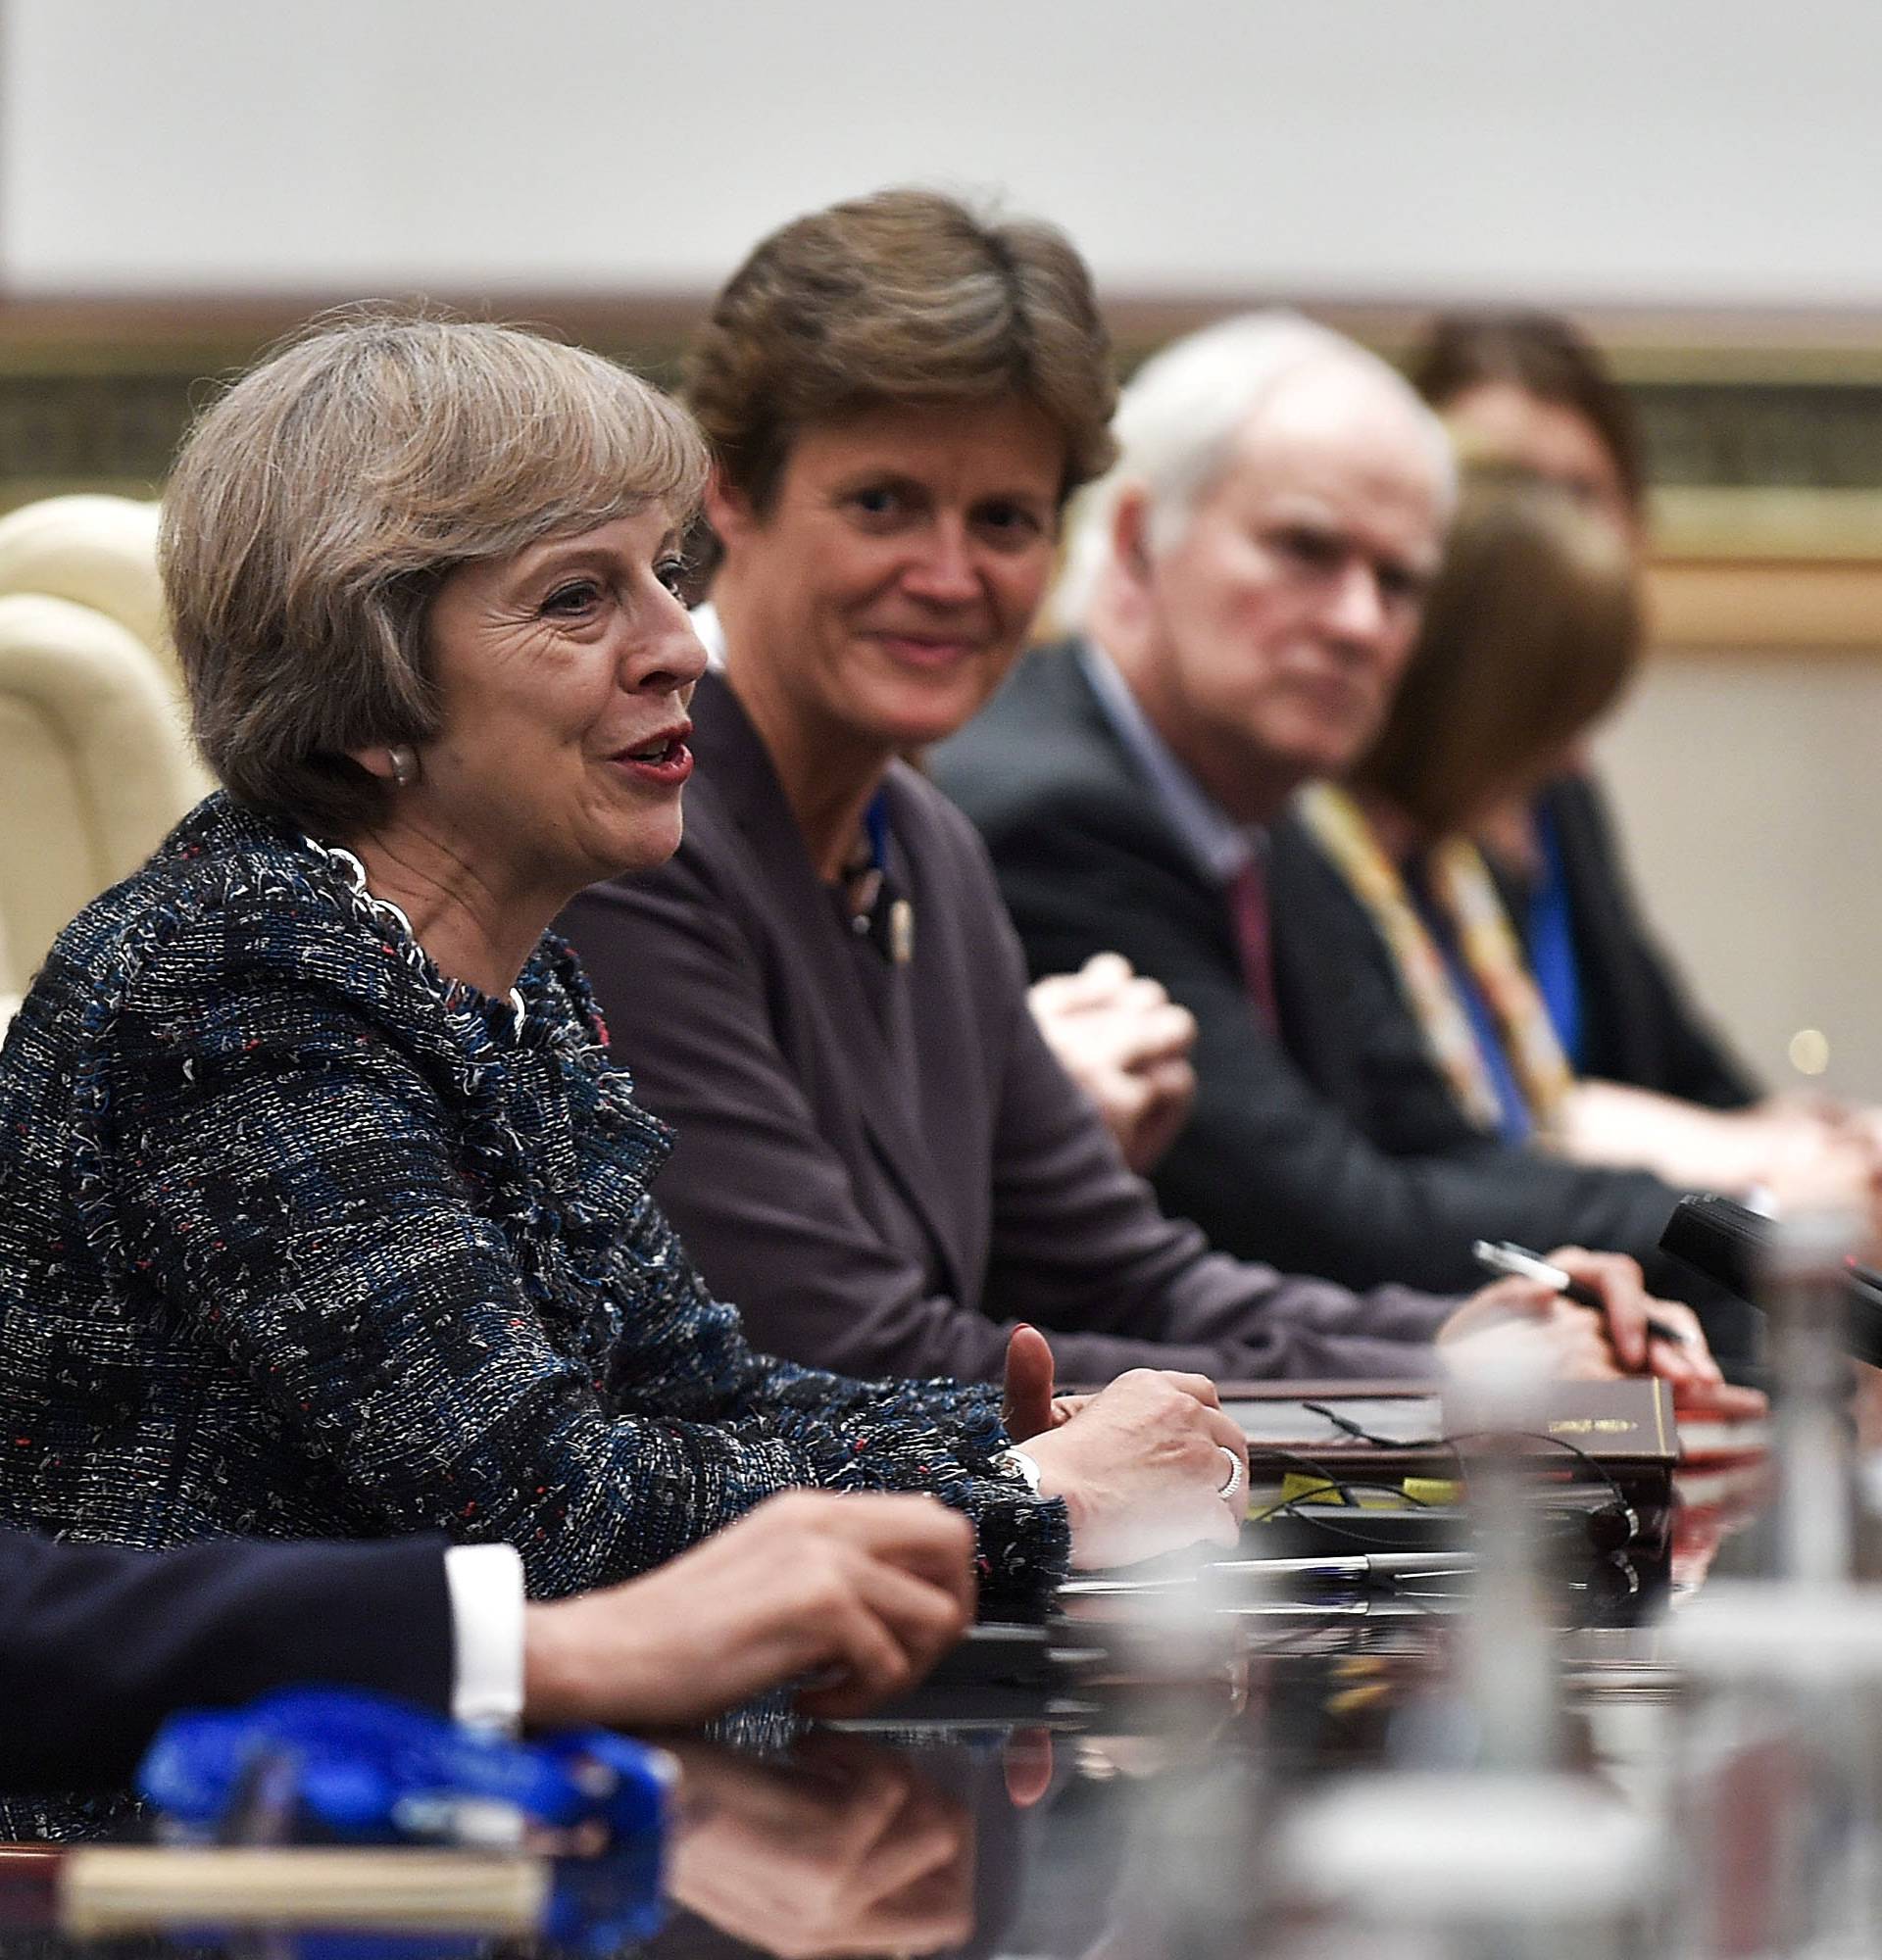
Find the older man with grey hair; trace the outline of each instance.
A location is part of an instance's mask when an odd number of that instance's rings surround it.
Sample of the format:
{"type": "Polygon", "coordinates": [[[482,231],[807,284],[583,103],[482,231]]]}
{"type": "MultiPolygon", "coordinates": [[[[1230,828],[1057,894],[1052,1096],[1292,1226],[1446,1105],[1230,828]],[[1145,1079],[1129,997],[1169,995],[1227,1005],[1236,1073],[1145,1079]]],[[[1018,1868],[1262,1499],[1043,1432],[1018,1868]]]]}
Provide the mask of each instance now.
{"type": "Polygon", "coordinates": [[[1119,462],[1083,503],[1058,609],[1077,636],[1030,655],[993,705],[933,758],[936,777],[982,828],[1035,974],[1062,970],[1104,949],[1119,952],[1197,1017],[1195,1113],[1154,1174],[1165,1208],[1196,1220],[1218,1248],[1363,1286],[1391,1278],[1446,1290],[1469,1284],[1475,1238],[1579,1243],[1637,1255],[1665,1290],[1683,1290],[1655,1250],[1677,1194],[1646,1174],[1584,1167],[1483,1136],[1459,1114],[1421,1054],[1371,1052],[1400,1040],[1407,1021],[1362,914],[1285,809],[1298,788],[1351,767],[1380,724],[1412,646],[1455,499],[1455,466],[1441,426],[1393,368],[1352,341],[1296,316],[1269,312],[1223,321],[1170,345],[1139,369],[1116,414],[1119,462]]]}

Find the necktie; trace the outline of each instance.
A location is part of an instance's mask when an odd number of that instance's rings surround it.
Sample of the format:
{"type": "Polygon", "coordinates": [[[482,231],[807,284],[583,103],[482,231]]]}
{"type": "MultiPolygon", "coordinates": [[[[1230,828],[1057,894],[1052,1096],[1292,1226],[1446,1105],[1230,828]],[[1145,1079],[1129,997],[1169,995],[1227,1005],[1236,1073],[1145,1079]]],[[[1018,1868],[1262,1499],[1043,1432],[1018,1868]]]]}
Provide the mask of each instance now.
{"type": "Polygon", "coordinates": [[[1270,925],[1264,860],[1258,852],[1251,855],[1229,880],[1225,888],[1248,992],[1269,1033],[1278,1033],[1278,1018],[1273,980],[1270,925]]]}

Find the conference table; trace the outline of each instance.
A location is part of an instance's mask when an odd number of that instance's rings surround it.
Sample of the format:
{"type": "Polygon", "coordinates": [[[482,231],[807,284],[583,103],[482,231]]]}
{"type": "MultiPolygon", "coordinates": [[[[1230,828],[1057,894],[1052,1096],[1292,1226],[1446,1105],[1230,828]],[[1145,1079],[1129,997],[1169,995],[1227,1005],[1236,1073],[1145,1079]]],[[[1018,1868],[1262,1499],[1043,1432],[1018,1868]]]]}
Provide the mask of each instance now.
{"type": "MultiPolygon", "coordinates": [[[[1289,1603],[1269,1597],[1214,1647],[1192,1622],[1156,1630],[1120,1671],[1005,1690],[957,1681],[867,1723],[810,1733],[786,1755],[756,1761],[720,1746],[688,1756],[688,1778],[706,1798],[697,1839],[681,1843],[671,1871],[673,1916],[649,1948],[655,1954],[742,1949],[784,1955],[956,1952],[1117,1960],[1321,1952],[1291,1900],[1284,1827],[1304,1797],[1367,1771],[1467,1757],[1477,1743],[1457,1690],[1467,1583],[1431,1582],[1289,1603]]],[[[1559,1758],[1575,1776],[1652,1811],[1665,1809],[1680,1675],[1665,1655],[1665,1612],[1708,1576],[1754,1564],[1755,1506],[1721,1511],[1703,1504],[1661,1567],[1634,1587],[1571,1576],[1556,1595],[1563,1690],[1559,1758]]]]}
{"type": "MultiPolygon", "coordinates": [[[[679,1767],[676,1817],[658,1906],[637,1916],[599,1902],[587,1932],[565,1925],[554,1941],[482,1934],[474,1926],[353,1935],[286,1930],[112,1939],[108,1952],[192,1950],[353,1960],[487,1951],[768,1953],[781,1956],[979,1954],[1123,1960],[1324,1952],[1288,1862],[1291,1828],[1315,1797],[1394,1767],[1461,1764],[1482,1748],[1460,1691],[1471,1577],[1439,1572],[1385,1586],[1269,1586],[1224,1612],[1181,1612],[1177,1585],[1073,1598],[1042,1649],[987,1642],[908,1702],[862,1722],[804,1728],[770,1704],[670,1745],[679,1767]]],[[[1756,1483],[1723,1503],[1710,1489],[1674,1507],[1672,1534],[1641,1572],[1617,1581],[1607,1555],[1554,1573],[1550,1614],[1562,1692],[1554,1756],[1579,1788],[1660,1819],[1676,1815],[1678,1672],[1666,1657],[1667,1611],[1716,1574],[1750,1563],[1756,1483]]],[[[91,1954],[99,1943],[22,1928],[0,1935],[0,1955],[91,1954]]],[[[1657,1948],[1621,1943],[1524,1950],[1616,1953],[1657,1948]]]]}

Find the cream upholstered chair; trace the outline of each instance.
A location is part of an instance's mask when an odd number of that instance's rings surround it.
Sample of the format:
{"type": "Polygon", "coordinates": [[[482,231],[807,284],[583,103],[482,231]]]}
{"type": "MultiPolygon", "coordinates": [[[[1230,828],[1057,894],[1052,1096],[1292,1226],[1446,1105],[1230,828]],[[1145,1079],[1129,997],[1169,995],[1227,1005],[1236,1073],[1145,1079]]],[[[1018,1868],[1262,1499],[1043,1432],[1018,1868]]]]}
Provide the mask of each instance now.
{"type": "Polygon", "coordinates": [[[95,895],[135,867],[209,785],[184,737],[180,694],[166,633],[155,564],[156,507],[120,497],[78,496],[46,500],[0,518],[0,996],[22,994],[59,929],[95,895]]]}
{"type": "Polygon", "coordinates": [[[112,495],[66,495],[31,503],[0,517],[0,592],[31,592],[68,600],[115,618],[174,674],[156,556],[160,505],[112,495]]]}
{"type": "Polygon", "coordinates": [[[4,1037],[7,1026],[20,1003],[19,993],[7,990],[12,986],[13,974],[4,932],[4,919],[0,917],[0,1038],[4,1037]]]}

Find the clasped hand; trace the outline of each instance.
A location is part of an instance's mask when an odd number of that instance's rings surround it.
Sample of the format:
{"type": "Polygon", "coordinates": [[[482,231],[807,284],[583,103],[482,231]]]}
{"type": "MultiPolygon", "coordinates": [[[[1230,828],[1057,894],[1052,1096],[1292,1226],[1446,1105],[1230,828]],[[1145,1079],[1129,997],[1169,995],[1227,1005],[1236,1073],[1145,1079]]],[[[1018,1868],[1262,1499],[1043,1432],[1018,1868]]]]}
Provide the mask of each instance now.
{"type": "Polygon", "coordinates": [[[1198,1087],[1190,1056],[1198,1034],[1196,1021],[1154,978],[1139,974],[1116,953],[1095,954],[1077,973],[1043,977],[1028,990],[1032,1017],[1063,1067],[1093,1101],[1132,1170],[1146,1174],[1174,1140],[1188,1116],[1198,1087]]]}

